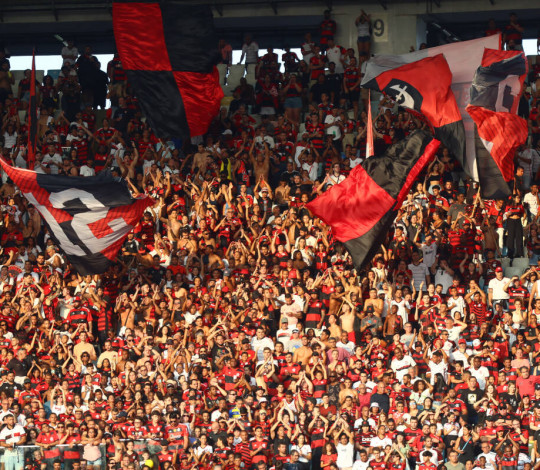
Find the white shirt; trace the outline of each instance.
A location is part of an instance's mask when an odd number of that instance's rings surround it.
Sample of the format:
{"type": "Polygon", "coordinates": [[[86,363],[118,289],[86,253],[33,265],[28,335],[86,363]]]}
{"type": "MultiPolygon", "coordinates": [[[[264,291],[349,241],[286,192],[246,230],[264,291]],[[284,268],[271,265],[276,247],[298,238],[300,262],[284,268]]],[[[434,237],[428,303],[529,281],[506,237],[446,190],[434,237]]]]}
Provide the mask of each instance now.
{"type": "Polygon", "coordinates": [[[509,299],[509,294],[504,291],[503,287],[510,282],[509,278],[504,277],[500,280],[494,278],[488,283],[488,288],[492,290],[492,296],[493,300],[498,300],[509,299]]]}
{"type": "Polygon", "coordinates": [[[58,169],[59,165],[62,165],[63,161],[61,157],[58,153],[56,153],[51,156],[51,155],[47,153],[43,157],[42,162],[48,166],[51,170],[51,174],[58,174],[58,169]]]}
{"type": "Polygon", "coordinates": [[[305,161],[302,165],[302,170],[306,170],[308,172],[308,176],[310,180],[314,181],[317,179],[318,175],[319,163],[315,161],[314,162],[310,164],[306,162],[305,161]]]}
{"type": "Polygon", "coordinates": [[[397,380],[401,382],[404,376],[408,373],[408,369],[417,365],[413,358],[405,354],[401,360],[394,358],[391,363],[391,368],[395,373],[397,380]]]}
{"type": "Polygon", "coordinates": [[[429,269],[431,267],[435,261],[437,252],[437,243],[431,243],[430,245],[422,244],[421,249],[421,250],[423,254],[423,261],[429,269]]]}
{"type": "Polygon", "coordinates": [[[345,445],[340,442],[336,445],[337,455],[337,459],[336,463],[339,468],[343,468],[352,467],[354,460],[354,446],[349,442],[345,445]]]}
{"type": "Polygon", "coordinates": [[[329,114],[325,117],[324,124],[332,124],[331,126],[326,129],[326,134],[329,135],[334,135],[333,140],[339,140],[341,137],[341,128],[335,123],[340,122],[341,122],[341,117],[339,116],[334,116],[331,114],[329,114]]]}
{"type": "Polygon", "coordinates": [[[370,447],[380,447],[384,449],[387,445],[392,446],[392,441],[390,438],[386,437],[382,439],[381,439],[377,436],[376,436],[372,438],[370,445],[370,447]]]}
{"type": "Polygon", "coordinates": [[[450,317],[454,318],[454,313],[459,312],[463,317],[463,315],[465,308],[465,301],[463,297],[459,296],[455,299],[452,297],[449,298],[447,302],[448,307],[452,306],[450,310],[450,317]]]}
{"type": "Polygon", "coordinates": [[[480,457],[484,457],[486,460],[486,469],[493,470],[497,470],[498,467],[497,462],[497,455],[495,452],[491,451],[487,453],[480,453],[477,458],[479,461],[480,457]]]}
{"type": "Polygon", "coordinates": [[[468,369],[471,374],[471,376],[476,378],[480,389],[484,390],[486,384],[486,380],[489,376],[490,375],[489,370],[484,366],[482,366],[477,369],[475,369],[472,367],[468,369]]]}
{"type": "Polygon", "coordinates": [[[430,369],[431,375],[430,381],[431,385],[434,385],[436,377],[435,378],[436,374],[441,374],[445,382],[447,381],[448,367],[444,360],[441,360],[441,362],[437,364],[433,361],[430,361],[428,365],[429,369],[430,369]]]}
{"type": "Polygon", "coordinates": [[[248,44],[244,44],[242,48],[242,55],[246,55],[246,64],[253,64],[257,63],[259,46],[258,45],[258,44],[252,41],[248,46],[248,44]]]}
{"type": "Polygon", "coordinates": [[[271,339],[267,337],[259,339],[255,336],[252,340],[251,345],[254,351],[256,352],[258,361],[263,360],[263,354],[264,348],[269,347],[273,352],[274,348],[274,343],[271,339]]]}
{"type": "MultiPolygon", "coordinates": [[[[432,455],[429,460],[435,465],[438,466],[438,454],[437,452],[433,447],[430,451],[432,455]]],[[[421,462],[423,462],[423,454],[428,450],[426,449],[419,453],[418,461],[421,462]]]]}
{"type": "Polygon", "coordinates": [[[363,161],[363,159],[359,157],[357,157],[353,159],[351,158],[349,159],[350,163],[351,170],[352,169],[356,167],[356,166],[361,164],[363,161]]]}
{"type": "Polygon", "coordinates": [[[445,294],[447,293],[448,289],[453,283],[453,276],[448,273],[447,271],[442,268],[438,268],[435,272],[435,284],[441,284],[443,287],[442,291],[444,295],[445,294]]]}
{"type": "MultiPolygon", "coordinates": [[[[18,444],[26,433],[23,427],[19,424],[15,424],[11,430],[6,425],[0,432],[0,441],[4,442],[7,444],[18,444]]],[[[352,467],[352,462],[351,465],[352,467]]]]}
{"type": "Polygon", "coordinates": [[[336,45],[332,48],[327,48],[326,53],[328,63],[333,62],[335,63],[335,72],[339,74],[344,73],[344,68],[342,62],[341,63],[342,53],[341,48],[336,45]]]}
{"type": "Polygon", "coordinates": [[[528,204],[531,214],[535,216],[536,217],[538,213],[538,208],[539,204],[538,199],[539,195],[534,195],[530,192],[528,192],[524,197],[523,202],[527,204],[528,204]]]}
{"type": "Polygon", "coordinates": [[[82,165],[80,169],[80,176],[87,177],[91,176],[95,176],[95,169],[90,167],[86,165],[82,165]]]}

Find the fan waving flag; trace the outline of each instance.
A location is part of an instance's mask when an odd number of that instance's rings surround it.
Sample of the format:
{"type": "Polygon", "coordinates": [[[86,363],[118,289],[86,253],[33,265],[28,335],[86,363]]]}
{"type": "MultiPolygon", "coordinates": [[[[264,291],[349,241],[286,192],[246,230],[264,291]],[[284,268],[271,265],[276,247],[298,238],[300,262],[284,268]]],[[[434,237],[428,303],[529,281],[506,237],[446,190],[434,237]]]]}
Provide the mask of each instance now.
{"type": "Polygon", "coordinates": [[[465,131],[461,115],[451,88],[452,74],[443,54],[433,56],[383,72],[367,82],[363,83],[364,87],[383,92],[394,98],[399,105],[423,114],[434,129],[436,136],[460,162],[464,163],[465,141],[465,131]]]}
{"type": "Polygon", "coordinates": [[[133,199],[125,183],[108,172],[102,172],[93,177],[71,177],[60,175],[39,174],[33,171],[11,167],[6,161],[0,159],[1,166],[18,187],[26,198],[38,211],[45,221],[53,239],[66,255],[67,259],[79,273],[83,275],[104,273],[115,259],[124,239],[139,221],[145,209],[154,203],[150,197],[133,199]]]}
{"type": "Polygon", "coordinates": [[[219,75],[216,66],[219,55],[210,6],[180,5],[169,2],[144,2],[114,1],[113,6],[113,26],[116,43],[122,66],[126,70],[129,83],[133,86],[143,111],[156,135],[161,138],[187,138],[204,134],[213,118],[218,114],[223,92],[219,83],[219,75]]]}
{"type": "Polygon", "coordinates": [[[404,140],[392,146],[381,156],[374,156],[365,160],[362,164],[355,167],[344,181],[333,186],[327,191],[307,205],[308,209],[332,228],[332,232],[336,239],[344,243],[351,255],[355,266],[361,267],[365,261],[369,261],[384,239],[400,207],[418,175],[434,157],[440,143],[427,133],[419,130],[414,132],[404,140]]]}
{"type": "Polygon", "coordinates": [[[516,114],[528,66],[526,58],[521,51],[504,51],[485,49],[481,65],[477,70],[470,89],[471,100],[466,110],[476,125],[477,130],[476,151],[478,174],[482,196],[488,199],[507,197],[512,193],[507,183],[514,179],[514,158],[516,149],[525,142],[528,136],[527,122],[516,114]]]}

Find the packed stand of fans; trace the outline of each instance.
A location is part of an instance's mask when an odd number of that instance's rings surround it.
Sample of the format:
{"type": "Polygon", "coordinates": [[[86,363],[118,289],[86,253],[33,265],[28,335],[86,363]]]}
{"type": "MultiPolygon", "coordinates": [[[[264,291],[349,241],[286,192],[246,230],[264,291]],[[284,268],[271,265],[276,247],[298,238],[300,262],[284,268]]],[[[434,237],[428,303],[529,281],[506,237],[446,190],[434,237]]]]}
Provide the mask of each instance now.
{"type": "MultiPolygon", "coordinates": [[[[445,148],[418,181],[374,259],[364,269],[355,269],[342,245],[333,239],[331,230],[307,211],[306,203],[344,178],[364,160],[367,96],[360,88],[362,65],[370,56],[370,18],[364,11],[357,17],[358,49],[343,49],[333,39],[337,26],[326,11],[317,43],[307,34],[300,58],[289,50],[280,58],[270,49],[260,58],[257,44],[248,37],[242,51],[248,64],[256,64],[257,83],[254,88],[244,81],[197,145],[156,139],[145,122],[118,58],[112,59],[105,76],[88,46],[80,56],[73,42],[63,49],[64,66],[57,82],[47,75],[40,85],[39,149],[35,170],[42,173],[89,176],[108,169],[127,180],[134,194],[146,193],[156,200],[124,244],[115,263],[106,274],[82,277],[70,268],[34,209],[6,177],[0,191],[2,199],[0,293],[0,441],[4,469],[53,469],[106,468],[123,470],[145,468],[175,469],[406,470],[518,470],[538,467],[540,416],[540,329],[538,325],[540,249],[537,173],[540,165],[537,96],[524,95],[521,110],[530,121],[531,141],[516,155],[516,175],[510,200],[484,201],[445,148]],[[105,106],[105,97],[112,101],[104,119],[97,123],[96,108],[105,106]],[[23,446],[37,446],[30,455],[20,453],[23,446]]],[[[3,158],[24,167],[28,128],[18,114],[28,106],[29,77],[13,91],[8,59],[1,59],[3,158]]],[[[376,154],[426,124],[383,96],[374,123],[376,154]]],[[[230,63],[231,49],[223,40],[220,45],[224,63],[230,63]]]]}

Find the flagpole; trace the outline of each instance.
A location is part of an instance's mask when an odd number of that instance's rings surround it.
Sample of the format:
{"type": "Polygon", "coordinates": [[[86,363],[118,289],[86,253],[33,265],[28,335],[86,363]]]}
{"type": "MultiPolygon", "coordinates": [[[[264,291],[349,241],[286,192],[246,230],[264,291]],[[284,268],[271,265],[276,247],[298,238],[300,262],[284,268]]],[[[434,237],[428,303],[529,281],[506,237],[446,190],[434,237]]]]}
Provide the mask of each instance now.
{"type": "Polygon", "coordinates": [[[366,146],[366,159],[374,155],[373,131],[373,127],[371,107],[371,102],[370,91],[369,89],[368,100],[368,112],[367,123],[366,146]]]}

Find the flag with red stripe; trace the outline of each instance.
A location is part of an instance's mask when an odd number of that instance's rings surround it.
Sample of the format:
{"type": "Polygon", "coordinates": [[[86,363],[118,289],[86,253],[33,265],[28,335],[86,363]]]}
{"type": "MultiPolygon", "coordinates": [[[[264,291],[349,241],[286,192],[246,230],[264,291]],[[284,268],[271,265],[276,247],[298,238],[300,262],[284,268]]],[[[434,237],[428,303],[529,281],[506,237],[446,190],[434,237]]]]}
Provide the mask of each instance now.
{"type": "Polygon", "coordinates": [[[439,54],[433,57],[428,57],[378,74],[372,80],[362,83],[362,86],[387,94],[396,100],[397,104],[423,114],[434,129],[435,135],[463,165],[464,161],[465,149],[465,130],[458,106],[451,89],[452,75],[447,62],[443,54],[439,54]]]}
{"type": "Polygon", "coordinates": [[[485,49],[481,65],[476,71],[470,90],[470,104],[465,108],[477,127],[476,152],[478,175],[482,196],[489,199],[507,197],[512,193],[507,183],[514,179],[514,158],[517,148],[525,142],[528,136],[527,122],[516,114],[528,66],[526,58],[521,51],[505,51],[485,49]]]}
{"type": "Polygon", "coordinates": [[[37,114],[36,80],[35,57],[35,51],[34,49],[32,59],[32,65],[30,82],[28,114],[28,129],[27,161],[27,165],[30,170],[34,168],[37,143],[37,123],[38,119],[37,114]]]}
{"type": "Polygon", "coordinates": [[[172,2],[134,2],[117,0],[113,4],[113,25],[116,43],[122,66],[126,70],[129,82],[134,88],[142,109],[155,133],[162,138],[187,138],[204,134],[213,118],[218,114],[223,92],[219,83],[219,76],[216,66],[219,57],[211,10],[209,6],[179,5],[172,2]]]}
{"type": "Polygon", "coordinates": [[[38,211],[44,220],[52,237],[77,272],[83,275],[104,273],[116,258],[116,255],[128,233],[137,225],[145,209],[154,202],[148,197],[133,199],[124,181],[113,177],[110,172],[101,172],[95,177],[71,177],[60,175],[39,174],[33,171],[11,167],[5,160],[0,159],[0,165],[17,186],[26,198],[38,211]]]}
{"type": "Polygon", "coordinates": [[[365,160],[362,164],[355,167],[344,181],[334,186],[307,205],[308,209],[327,224],[331,226],[334,237],[343,243],[350,253],[356,266],[361,267],[365,261],[369,261],[381,244],[414,182],[420,173],[433,158],[439,146],[439,142],[426,132],[418,130],[414,132],[405,139],[393,145],[381,156],[374,156],[365,160]]]}

